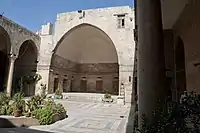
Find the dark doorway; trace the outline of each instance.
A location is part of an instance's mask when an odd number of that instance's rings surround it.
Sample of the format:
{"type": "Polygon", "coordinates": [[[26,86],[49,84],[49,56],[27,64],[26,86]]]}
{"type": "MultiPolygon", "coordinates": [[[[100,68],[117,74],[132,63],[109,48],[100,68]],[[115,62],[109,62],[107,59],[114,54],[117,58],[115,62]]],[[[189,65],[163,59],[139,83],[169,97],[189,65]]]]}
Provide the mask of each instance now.
{"type": "Polygon", "coordinates": [[[177,95],[179,100],[181,94],[186,90],[186,81],[185,66],[185,54],[184,45],[182,39],[179,37],[176,47],[175,59],[176,71],[176,84],[177,92],[178,94],[177,95]]]}
{"type": "Polygon", "coordinates": [[[63,92],[68,92],[68,79],[63,79],[63,92]]]}
{"type": "Polygon", "coordinates": [[[96,91],[99,92],[103,92],[103,80],[102,79],[98,79],[96,82],[96,91]]]}
{"type": "Polygon", "coordinates": [[[54,94],[55,92],[58,88],[59,80],[58,78],[54,78],[54,94]]]}
{"type": "Polygon", "coordinates": [[[118,95],[119,93],[119,82],[118,77],[114,77],[113,82],[112,80],[112,84],[113,92],[111,92],[115,95],[118,95]]]}
{"type": "Polygon", "coordinates": [[[9,61],[8,63],[8,58],[6,54],[2,51],[0,51],[0,92],[3,92],[5,88],[6,84],[6,78],[7,80],[6,76],[7,78],[8,69],[8,65],[9,61]]]}
{"type": "Polygon", "coordinates": [[[86,92],[87,90],[87,80],[85,79],[81,79],[80,88],[82,92],[86,92]]]}

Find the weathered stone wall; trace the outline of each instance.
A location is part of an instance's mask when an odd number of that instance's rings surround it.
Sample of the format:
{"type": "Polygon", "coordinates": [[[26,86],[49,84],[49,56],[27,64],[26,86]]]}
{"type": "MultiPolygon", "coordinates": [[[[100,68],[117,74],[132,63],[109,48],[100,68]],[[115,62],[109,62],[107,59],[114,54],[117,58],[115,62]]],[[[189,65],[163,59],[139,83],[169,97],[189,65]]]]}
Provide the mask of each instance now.
{"type": "Polygon", "coordinates": [[[99,92],[102,92],[106,90],[112,93],[117,94],[116,90],[113,90],[113,83],[114,77],[117,77],[118,80],[118,73],[119,69],[118,64],[108,63],[92,64],[86,63],[88,64],[82,64],[74,62],[56,55],[54,55],[52,59],[51,71],[52,69],[53,71],[50,76],[50,83],[49,88],[52,88],[48,91],[52,93],[53,92],[54,84],[54,80],[55,78],[59,78],[59,84],[60,88],[64,90],[63,85],[63,81],[64,79],[68,79],[68,84],[72,83],[72,86],[68,85],[67,89],[65,90],[72,91],[82,92],[80,84],[82,78],[85,77],[87,81],[87,88],[86,92],[98,92],[96,89],[96,81],[99,80],[100,77],[103,82],[103,90],[99,92]],[[71,82],[72,76],[74,77],[74,80],[72,81],[71,82]]]}
{"type": "Polygon", "coordinates": [[[186,77],[186,83],[187,89],[188,91],[192,91],[192,90],[200,93],[200,70],[198,66],[197,67],[193,64],[200,62],[200,37],[199,39],[200,31],[200,6],[200,1],[198,0],[191,0],[187,6],[186,6],[175,25],[174,26],[174,33],[178,36],[180,36],[183,41],[184,45],[185,53],[185,57],[186,77]]]}
{"type": "MultiPolygon", "coordinates": [[[[134,55],[135,47],[133,31],[134,27],[134,15],[133,11],[130,7],[126,6],[124,7],[117,7],[83,10],[82,9],[82,13],[77,11],[64,13],[58,13],[55,24],[55,29],[53,35],[50,33],[44,35],[40,34],[41,38],[41,43],[40,60],[44,63],[39,63],[40,67],[39,71],[40,71],[44,78],[41,82],[48,83],[49,75],[46,74],[50,71],[49,65],[50,66],[51,59],[48,55],[52,55],[52,52],[55,48],[62,37],[72,29],[77,26],[83,24],[87,24],[92,25],[100,29],[106,33],[112,41],[115,46],[117,52],[119,68],[119,89],[122,82],[125,88],[125,99],[126,103],[131,103],[132,87],[133,72],[134,60],[134,55]],[[118,28],[118,19],[117,15],[121,15],[125,13],[125,28],[118,28]],[[45,65],[47,65],[49,70],[43,70],[45,65]]],[[[52,82],[50,79],[49,81],[50,85],[52,82]]]]}
{"type": "Polygon", "coordinates": [[[25,28],[16,23],[9,19],[5,17],[2,17],[0,24],[1,27],[6,31],[9,36],[10,46],[11,44],[10,49],[10,53],[17,55],[18,55],[19,51],[20,48],[23,43],[28,40],[32,40],[35,44],[38,51],[40,48],[40,36],[25,28]]]}

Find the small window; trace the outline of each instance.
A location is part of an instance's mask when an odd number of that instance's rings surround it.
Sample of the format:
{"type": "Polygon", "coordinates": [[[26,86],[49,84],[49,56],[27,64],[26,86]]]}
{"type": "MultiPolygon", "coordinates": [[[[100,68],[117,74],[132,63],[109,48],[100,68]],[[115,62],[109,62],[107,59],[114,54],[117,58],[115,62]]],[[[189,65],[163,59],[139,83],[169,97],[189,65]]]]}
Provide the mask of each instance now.
{"type": "Polygon", "coordinates": [[[121,24],[123,28],[125,25],[125,19],[122,19],[122,24],[121,24]]]}
{"type": "Polygon", "coordinates": [[[117,16],[118,18],[118,28],[125,28],[125,15],[119,15],[117,16]]]}
{"type": "Polygon", "coordinates": [[[131,78],[133,77],[129,76],[129,81],[130,83],[132,79],[131,78]]]}

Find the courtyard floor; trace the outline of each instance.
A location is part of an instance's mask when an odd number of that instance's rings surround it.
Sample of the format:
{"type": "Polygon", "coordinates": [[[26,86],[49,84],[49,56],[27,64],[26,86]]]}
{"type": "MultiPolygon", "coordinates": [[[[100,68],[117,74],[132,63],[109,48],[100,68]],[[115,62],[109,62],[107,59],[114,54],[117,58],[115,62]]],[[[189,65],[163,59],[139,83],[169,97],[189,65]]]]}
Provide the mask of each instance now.
{"type": "Polygon", "coordinates": [[[92,103],[86,102],[77,102],[64,100],[61,100],[56,102],[62,103],[67,110],[68,112],[68,118],[61,121],[59,121],[51,125],[43,126],[38,126],[30,127],[27,129],[23,128],[15,129],[10,129],[6,131],[4,128],[4,133],[36,133],[51,133],[49,132],[58,133],[132,133],[131,128],[132,130],[133,121],[132,116],[134,115],[129,115],[130,110],[130,106],[126,106],[114,104],[92,103]]]}

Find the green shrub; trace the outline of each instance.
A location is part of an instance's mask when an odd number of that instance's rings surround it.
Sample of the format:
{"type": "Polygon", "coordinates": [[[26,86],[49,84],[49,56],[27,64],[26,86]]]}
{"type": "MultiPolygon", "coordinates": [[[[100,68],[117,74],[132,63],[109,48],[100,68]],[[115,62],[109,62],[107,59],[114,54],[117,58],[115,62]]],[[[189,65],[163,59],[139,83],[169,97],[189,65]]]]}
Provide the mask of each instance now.
{"type": "Polygon", "coordinates": [[[111,97],[112,99],[111,94],[107,93],[105,95],[104,93],[104,98],[107,99],[111,99],[111,97]]]}
{"type": "Polygon", "coordinates": [[[13,115],[13,108],[10,104],[7,108],[6,113],[6,115],[13,115]]]}
{"type": "Polygon", "coordinates": [[[36,114],[35,115],[36,119],[38,119],[40,124],[43,125],[48,125],[53,123],[53,112],[52,108],[51,108],[47,106],[44,107],[39,109],[37,111],[36,109],[36,114]]]}
{"type": "Polygon", "coordinates": [[[55,95],[62,96],[62,91],[59,87],[55,92],[55,95]]]}
{"type": "Polygon", "coordinates": [[[12,107],[13,105],[13,110],[20,110],[22,113],[23,111],[24,113],[26,104],[24,98],[24,94],[20,92],[18,93],[16,93],[13,98],[13,102],[12,107]]]}
{"type": "Polygon", "coordinates": [[[153,116],[154,122],[150,124],[146,118],[147,117],[143,116],[143,122],[142,127],[139,131],[141,132],[139,133],[198,133],[200,132],[199,127],[200,129],[200,99],[195,94],[191,93],[192,94],[187,95],[183,98],[182,98],[180,102],[164,101],[166,102],[162,104],[160,103],[159,102],[157,107],[154,111],[153,116]]]}
{"type": "Polygon", "coordinates": [[[66,111],[63,105],[59,103],[58,103],[55,108],[56,110],[57,111],[53,113],[56,113],[61,114],[62,113],[66,113],[66,111]]]}
{"type": "Polygon", "coordinates": [[[53,115],[55,114],[59,114],[66,113],[66,111],[63,106],[63,105],[59,103],[57,105],[52,99],[48,99],[50,100],[46,101],[43,107],[38,109],[34,111],[33,112],[33,117],[34,115],[36,119],[38,119],[40,124],[43,125],[48,125],[53,123],[53,115]]]}
{"type": "Polygon", "coordinates": [[[44,100],[46,97],[46,84],[41,84],[41,90],[42,88],[41,96],[44,100]]]}
{"type": "Polygon", "coordinates": [[[9,104],[10,98],[11,97],[7,96],[7,93],[3,92],[1,92],[0,95],[0,106],[7,105],[9,104]]]}
{"type": "Polygon", "coordinates": [[[28,106],[28,110],[25,111],[31,113],[32,116],[35,116],[35,112],[34,111],[40,108],[41,108],[41,106],[44,102],[44,100],[42,96],[36,95],[37,96],[33,96],[30,98],[31,99],[27,101],[26,105],[28,106]]]}

